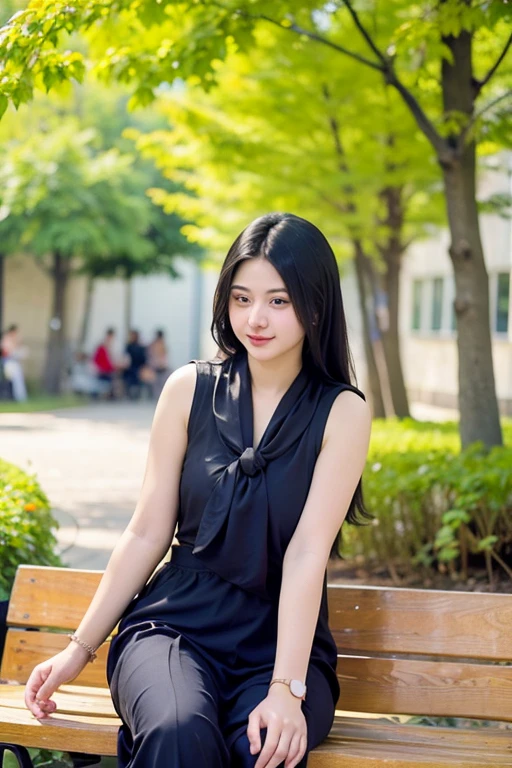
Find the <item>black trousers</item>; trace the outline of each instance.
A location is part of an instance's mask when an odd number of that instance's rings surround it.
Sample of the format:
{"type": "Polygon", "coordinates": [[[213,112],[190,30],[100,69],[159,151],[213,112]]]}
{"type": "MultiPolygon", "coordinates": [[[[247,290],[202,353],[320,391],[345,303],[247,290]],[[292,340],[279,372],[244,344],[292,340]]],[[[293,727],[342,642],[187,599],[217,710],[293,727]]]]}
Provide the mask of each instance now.
{"type": "MultiPolygon", "coordinates": [[[[214,671],[198,651],[180,635],[154,634],[127,646],[118,661],[111,683],[112,696],[117,710],[123,721],[118,740],[118,768],[250,768],[255,765],[258,755],[251,755],[246,732],[249,714],[267,695],[268,683],[249,678],[245,684],[237,688],[235,695],[223,689],[223,676],[214,671]]],[[[308,752],[328,735],[333,719],[332,695],[325,677],[316,668],[310,668],[307,679],[308,693],[303,709],[308,727],[308,752]]],[[[307,766],[307,752],[299,767],[307,766]]]]}

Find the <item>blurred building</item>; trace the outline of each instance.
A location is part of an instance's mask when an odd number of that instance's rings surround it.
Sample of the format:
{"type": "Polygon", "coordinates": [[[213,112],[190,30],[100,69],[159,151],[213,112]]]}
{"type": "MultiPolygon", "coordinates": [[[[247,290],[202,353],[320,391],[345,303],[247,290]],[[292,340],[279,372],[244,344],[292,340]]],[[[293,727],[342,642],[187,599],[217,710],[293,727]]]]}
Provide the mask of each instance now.
{"type": "MultiPolygon", "coordinates": [[[[448,231],[442,231],[429,240],[412,244],[403,263],[400,322],[402,342],[402,355],[407,386],[411,401],[422,402],[453,408],[457,408],[458,376],[458,359],[456,343],[456,323],[453,305],[455,289],[452,265],[448,253],[450,240],[448,231]]],[[[512,318],[511,313],[512,227],[510,208],[507,217],[487,213],[480,216],[480,227],[489,278],[490,325],[491,329],[496,387],[502,413],[512,414],[512,318]]],[[[479,186],[479,200],[487,200],[492,195],[502,195],[504,199],[512,193],[512,152],[508,155],[509,172],[487,172],[482,176],[479,186]]]]}

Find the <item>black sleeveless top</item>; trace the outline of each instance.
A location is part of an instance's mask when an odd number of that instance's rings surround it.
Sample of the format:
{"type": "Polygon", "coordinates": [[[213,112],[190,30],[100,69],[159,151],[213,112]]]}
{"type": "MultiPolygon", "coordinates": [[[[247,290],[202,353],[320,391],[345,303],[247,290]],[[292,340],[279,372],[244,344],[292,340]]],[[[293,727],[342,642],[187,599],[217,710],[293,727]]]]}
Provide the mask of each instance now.
{"type": "Polygon", "coordinates": [[[280,401],[256,449],[253,445],[253,415],[251,381],[246,352],[244,351],[222,362],[197,362],[197,380],[188,427],[188,445],[181,476],[177,537],[180,544],[193,547],[193,554],[222,578],[242,588],[272,601],[278,598],[284,554],[299,520],[306,501],[331,405],[340,392],[349,389],[364,397],[358,389],[349,384],[327,383],[303,368],[280,401]]]}

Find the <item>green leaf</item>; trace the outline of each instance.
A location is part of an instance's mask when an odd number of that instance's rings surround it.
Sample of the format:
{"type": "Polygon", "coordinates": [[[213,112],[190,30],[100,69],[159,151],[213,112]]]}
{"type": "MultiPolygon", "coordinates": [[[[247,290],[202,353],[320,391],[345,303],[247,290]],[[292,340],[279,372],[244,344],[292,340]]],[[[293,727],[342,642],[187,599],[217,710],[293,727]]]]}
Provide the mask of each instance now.
{"type": "Polygon", "coordinates": [[[441,562],[449,562],[455,560],[459,555],[459,551],[458,547],[453,547],[449,548],[446,548],[438,553],[438,560],[441,562]]]}
{"type": "Polygon", "coordinates": [[[463,509],[452,509],[443,514],[442,519],[443,524],[448,525],[453,525],[455,522],[457,528],[460,523],[470,523],[471,518],[467,511],[463,509]]]}
{"type": "Polygon", "coordinates": [[[488,551],[492,550],[494,546],[499,540],[498,536],[494,535],[490,535],[480,540],[477,545],[477,551],[488,551]]]}

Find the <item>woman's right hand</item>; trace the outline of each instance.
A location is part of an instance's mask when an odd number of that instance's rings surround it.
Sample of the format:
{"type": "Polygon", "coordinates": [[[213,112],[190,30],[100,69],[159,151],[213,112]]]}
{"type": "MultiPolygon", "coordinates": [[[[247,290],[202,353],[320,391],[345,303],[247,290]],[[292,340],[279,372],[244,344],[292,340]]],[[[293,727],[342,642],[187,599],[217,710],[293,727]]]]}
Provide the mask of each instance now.
{"type": "Polygon", "coordinates": [[[25,690],[25,704],[36,718],[43,718],[56,711],[56,703],[50,699],[59,686],[75,679],[89,661],[89,656],[88,652],[72,641],[67,648],[46,661],[39,664],[34,668],[27,682],[25,690]]]}

